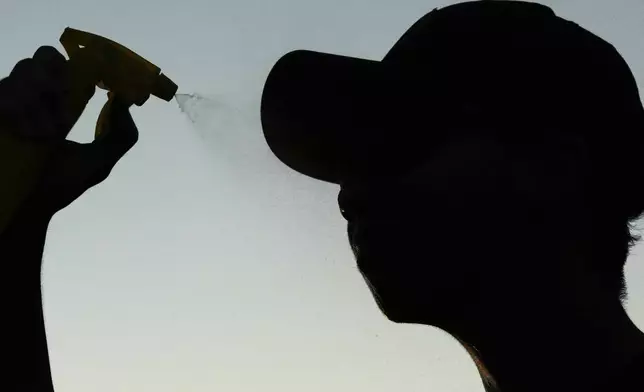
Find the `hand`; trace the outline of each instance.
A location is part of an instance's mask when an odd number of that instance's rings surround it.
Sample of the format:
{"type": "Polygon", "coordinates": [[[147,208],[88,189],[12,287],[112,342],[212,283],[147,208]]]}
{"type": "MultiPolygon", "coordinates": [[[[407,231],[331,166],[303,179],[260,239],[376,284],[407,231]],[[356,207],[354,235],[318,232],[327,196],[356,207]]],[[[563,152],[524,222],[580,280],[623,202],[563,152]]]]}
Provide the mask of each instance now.
{"type": "Polygon", "coordinates": [[[0,125],[18,135],[39,142],[55,145],[42,178],[21,209],[20,214],[36,214],[47,219],[70,204],[90,188],[106,179],[115,165],[138,140],[138,130],[129,112],[130,104],[117,96],[109,102],[105,131],[93,143],[81,144],[65,139],[94,94],[95,86],[92,80],[74,77],[72,65],[55,48],[46,46],[38,49],[33,57],[19,62],[8,77],[0,81],[0,125]]]}

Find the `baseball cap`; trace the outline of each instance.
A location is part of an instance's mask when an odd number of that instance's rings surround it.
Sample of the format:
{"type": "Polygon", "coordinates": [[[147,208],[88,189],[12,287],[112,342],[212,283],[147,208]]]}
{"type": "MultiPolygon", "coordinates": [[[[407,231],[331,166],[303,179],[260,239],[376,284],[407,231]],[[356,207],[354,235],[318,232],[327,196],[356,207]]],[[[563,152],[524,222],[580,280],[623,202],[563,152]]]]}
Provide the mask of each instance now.
{"type": "Polygon", "coordinates": [[[612,45],[574,23],[559,17],[548,6],[520,1],[472,1],[435,9],[416,22],[395,44],[381,61],[363,59],[299,49],[284,55],[271,69],[264,87],[261,105],[261,122],[267,144],[278,159],[291,168],[307,176],[337,184],[356,178],[392,175],[424,159],[454,132],[492,132],[509,137],[521,137],[531,132],[581,130],[591,143],[615,149],[642,144],[644,112],[635,80],[626,62],[612,45]],[[628,134],[628,138],[615,136],[620,132],[628,134]]]}

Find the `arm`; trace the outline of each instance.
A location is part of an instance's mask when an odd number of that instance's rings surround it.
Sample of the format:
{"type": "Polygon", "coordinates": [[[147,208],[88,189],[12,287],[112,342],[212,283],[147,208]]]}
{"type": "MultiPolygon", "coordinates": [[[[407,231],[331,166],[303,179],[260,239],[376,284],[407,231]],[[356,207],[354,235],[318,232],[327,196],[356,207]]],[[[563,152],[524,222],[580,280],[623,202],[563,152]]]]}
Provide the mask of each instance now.
{"type": "MultiPolygon", "coordinates": [[[[0,81],[0,131],[10,131],[41,143],[49,143],[52,148],[46,165],[29,195],[21,204],[22,209],[13,216],[9,226],[0,231],[0,293],[1,317],[0,352],[4,363],[0,372],[0,391],[52,392],[53,388],[43,314],[41,283],[41,264],[47,229],[52,216],[69,205],[87,190],[105,180],[114,166],[138,140],[138,131],[129,112],[130,103],[119,97],[110,100],[104,111],[106,116],[101,136],[89,144],[82,144],[65,139],[94,93],[94,81],[84,78],[70,79],[72,69],[62,55],[53,47],[40,47],[32,58],[20,61],[8,77],[0,81]]],[[[0,183],[0,192],[12,192],[11,185],[0,183]]],[[[10,159],[2,159],[0,165],[11,165],[10,159]]],[[[0,143],[0,157],[4,158],[6,153],[0,143]]]]}
{"type": "Polygon", "coordinates": [[[0,382],[0,389],[7,391],[21,391],[50,392],[54,390],[51,376],[41,297],[41,262],[49,219],[32,216],[20,216],[0,237],[0,260],[2,260],[2,281],[0,290],[2,306],[3,335],[0,335],[0,345],[4,359],[3,376],[0,382]]]}

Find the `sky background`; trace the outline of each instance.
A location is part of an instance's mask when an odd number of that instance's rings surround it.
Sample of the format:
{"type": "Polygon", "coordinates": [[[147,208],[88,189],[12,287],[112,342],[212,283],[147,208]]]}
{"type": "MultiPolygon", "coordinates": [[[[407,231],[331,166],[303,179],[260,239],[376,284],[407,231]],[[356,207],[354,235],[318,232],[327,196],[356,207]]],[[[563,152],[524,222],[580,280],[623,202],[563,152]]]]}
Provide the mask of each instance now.
{"type": "MultiPolygon", "coordinates": [[[[206,95],[195,113],[205,114],[193,125],[175,104],[154,99],[132,111],[141,133],[139,144],[117,165],[109,179],[57,215],[51,225],[44,258],[44,304],[53,376],[58,392],[207,392],[452,391],[484,391],[475,367],[462,347],[442,331],[429,327],[393,325],[381,315],[357,271],[345,237],[345,227],[336,203],[338,188],[290,172],[272,157],[263,141],[259,121],[259,101],[266,76],[279,57],[292,49],[308,49],[380,60],[407,28],[431,9],[455,3],[423,0],[184,0],[180,1],[126,0],[2,0],[0,7],[0,74],[7,75],[18,60],[30,56],[40,45],[57,45],[60,34],[68,26],[106,36],[123,44],[160,66],[180,87],[180,92],[206,95]]],[[[614,44],[630,64],[641,88],[644,82],[644,3],[640,0],[555,0],[542,2],[614,44]]],[[[644,253],[639,245],[628,264],[629,313],[640,328],[644,328],[644,253]]],[[[105,95],[100,90],[70,136],[76,141],[90,141],[105,95]]]]}

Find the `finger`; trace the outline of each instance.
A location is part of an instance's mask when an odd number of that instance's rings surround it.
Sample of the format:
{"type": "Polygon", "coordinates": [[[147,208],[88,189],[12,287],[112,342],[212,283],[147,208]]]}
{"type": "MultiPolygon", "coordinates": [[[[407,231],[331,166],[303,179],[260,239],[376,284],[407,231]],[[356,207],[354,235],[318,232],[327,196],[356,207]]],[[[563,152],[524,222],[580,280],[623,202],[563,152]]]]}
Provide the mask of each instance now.
{"type": "Polygon", "coordinates": [[[110,129],[105,132],[100,138],[89,144],[84,146],[83,155],[82,154],[85,167],[85,173],[84,189],[94,186],[105,180],[122,157],[135,145],[138,140],[138,130],[129,112],[127,105],[116,101],[116,104],[112,103],[110,119],[110,129]]]}
{"type": "Polygon", "coordinates": [[[85,49],[80,49],[75,56],[66,62],[66,67],[65,71],[70,83],[70,87],[79,92],[79,98],[86,103],[92,98],[96,86],[100,80],[99,71],[105,67],[110,65],[103,64],[103,61],[95,54],[85,49]]]}
{"type": "Polygon", "coordinates": [[[56,49],[50,46],[41,46],[35,53],[32,60],[45,70],[49,75],[58,78],[54,80],[60,80],[64,75],[65,68],[67,64],[66,58],[56,49]]]}
{"type": "Polygon", "coordinates": [[[14,81],[16,90],[14,93],[16,98],[21,99],[29,99],[33,101],[40,99],[43,94],[53,95],[54,94],[62,95],[62,85],[59,77],[52,73],[51,67],[34,59],[24,59],[17,63],[9,77],[14,81]]]}
{"type": "Polygon", "coordinates": [[[9,132],[15,135],[23,135],[24,119],[26,116],[26,109],[24,103],[23,105],[24,100],[19,99],[17,92],[19,91],[15,78],[8,76],[0,81],[0,128],[2,131],[9,132]]]}
{"type": "Polygon", "coordinates": [[[15,79],[17,93],[14,99],[28,112],[23,120],[25,124],[23,128],[30,132],[27,136],[50,139],[63,138],[68,134],[76,119],[67,119],[72,115],[65,115],[69,111],[67,107],[69,84],[66,76],[66,60],[54,47],[44,47],[38,48],[32,59],[26,59],[17,64],[13,72],[12,78],[15,79]]]}
{"type": "Polygon", "coordinates": [[[6,77],[0,81],[0,112],[2,115],[3,120],[10,117],[15,117],[16,111],[20,110],[21,104],[18,94],[20,89],[17,86],[16,78],[6,77]]]}
{"type": "Polygon", "coordinates": [[[61,113],[68,131],[73,127],[83,112],[86,106],[95,93],[98,79],[95,67],[91,66],[93,64],[92,59],[88,59],[92,54],[82,49],[73,58],[66,62],[65,72],[67,85],[65,89],[65,110],[61,113]]]}
{"type": "Polygon", "coordinates": [[[53,136],[55,132],[54,115],[48,97],[52,95],[52,88],[51,78],[42,67],[32,59],[24,59],[17,63],[6,82],[9,90],[3,93],[8,94],[2,97],[2,112],[10,121],[13,131],[30,138],[37,138],[53,136]]]}
{"type": "Polygon", "coordinates": [[[42,90],[62,96],[64,90],[67,83],[65,74],[66,60],[55,48],[48,46],[43,46],[38,49],[32,58],[32,63],[35,69],[32,71],[38,73],[38,82],[42,84],[42,90]]]}
{"type": "Polygon", "coordinates": [[[68,89],[69,84],[67,79],[68,75],[65,71],[67,66],[67,61],[63,55],[54,48],[50,46],[41,46],[35,53],[33,57],[33,61],[36,65],[47,77],[46,90],[49,92],[54,93],[58,96],[62,97],[63,93],[68,89]]]}
{"type": "MultiPolygon", "coordinates": [[[[66,105],[70,88],[69,78],[68,66],[66,58],[56,49],[50,46],[41,46],[35,53],[33,57],[33,61],[47,76],[47,84],[41,96],[42,104],[50,110],[51,115],[46,124],[53,131],[52,137],[65,137],[77,119],[70,118],[66,118],[65,112],[68,111],[66,105]]],[[[71,114],[67,117],[73,117],[71,114]]]]}
{"type": "Polygon", "coordinates": [[[31,58],[27,58],[20,61],[15,65],[10,74],[10,78],[14,85],[14,98],[19,100],[22,102],[27,99],[31,99],[38,95],[41,83],[47,78],[42,71],[38,69],[37,65],[31,58]]]}
{"type": "Polygon", "coordinates": [[[116,162],[136,144],[139,135],[138,130],[129,110],[131,104],[127,101],[123,100],[121,96],[114,96],[108,101],[108,105],[106,116],[106,121],[104,125],[104,130],[93,143],[100,149],[99,155],[103,156],[104,159],[116,162]]]}
{"type": "Polygon", "coordinates": [[[31,58],[25,58],[16,63],[10,74],[10,76],[18,76],[18,75],[22,76],[26,74],[33,66],[33,59],[31,58]]]}

